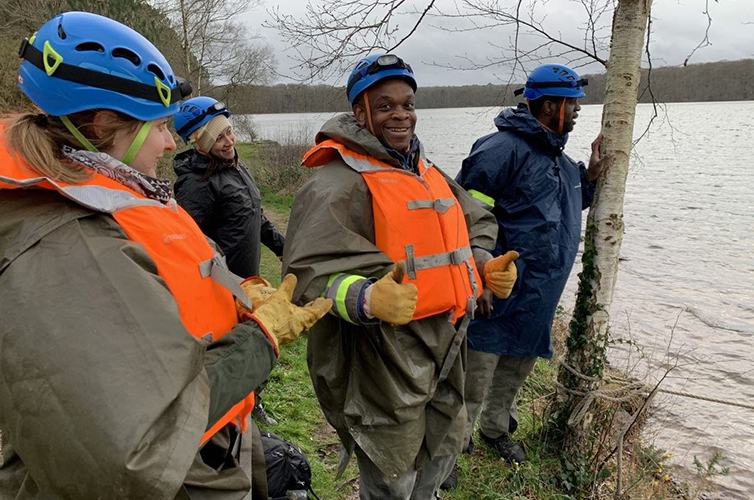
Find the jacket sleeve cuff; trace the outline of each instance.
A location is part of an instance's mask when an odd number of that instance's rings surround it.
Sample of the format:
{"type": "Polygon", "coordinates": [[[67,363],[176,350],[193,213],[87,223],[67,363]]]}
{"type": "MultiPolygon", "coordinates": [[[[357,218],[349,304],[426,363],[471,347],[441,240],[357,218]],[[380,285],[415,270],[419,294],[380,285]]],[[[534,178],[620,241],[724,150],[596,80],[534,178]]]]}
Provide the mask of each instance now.
{"type": "Polygon", "coordinates": [[[488,260],[493,258],[492,254],[488,251],[484,249],[477,247],[473,247],[472,252],[477,269],[480,275],[484,279],[483,275],[484,271],[484,266],[488,260]]]}
{"type": "Polygon", "coordinates": [[[279,349],[277,341],[269,332],[263,323],[256,318],[252,315],[248,313],[241,314],[243,322],[253,322],[265,336],[272,346],[275,354],[276,359],[279,358],[279,349]]]}
{"type": "Polygon", "coordinates": [[[580,169],[581,184],[582,206],[582,210],[585,210],[590,207],[594,199],[596,188],[596,179],[593,181],[588,180],[587,175],[587,170],[584,164],[581,161],[579,165],[580,169]]]}
{"type": "Polygon", "coordinates": [[[342,273],[337,273],[330,276],[328,283],[323,295],[325,298],[329,298],[333,300],[333,306],[330,313],[352,324],[367,324],[378,323],[378,320],[373,321],[369,319],[364,311],[364,295],[366,288],[375,281],[361,276],[342,273]]]}

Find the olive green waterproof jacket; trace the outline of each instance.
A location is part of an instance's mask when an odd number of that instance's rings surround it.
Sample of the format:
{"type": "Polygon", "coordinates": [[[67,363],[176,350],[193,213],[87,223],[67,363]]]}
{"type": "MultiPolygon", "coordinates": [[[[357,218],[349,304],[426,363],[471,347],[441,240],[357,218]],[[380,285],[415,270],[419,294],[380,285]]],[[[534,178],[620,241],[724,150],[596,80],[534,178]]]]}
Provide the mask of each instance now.
{"type": "Polygon", "coordinates": [[[249,490],[249,480],[229,452],[230,430],[221,431],[198,453],[202,433],[265,379],[276,362],[273,348],[255,324],[241,324],[216,343],[206,345],[192,337],[182,325],[175,301],[143,247],[129,240],[111,217],[85,209],[52,192],[37,190],[0,190],[0,499],[219,499],[242,499],[249,490]]]}
{"type": "MultiPolygon", "coordinates": [[[[446,315],[432,316],[398,328],[385,323],[371,326],[352,324],[329,314],[312,328],[308,342],[308,363],[314,388],[327,419],[334,427],[349,455],[357,444],[387,476],[401,475],[413,464],[420,466],[429,458],[459,454],[461,448],[466,420],[463,395],[465,375],[465,344],[446,380],[438,384],[439,372],[457,330],[446,315]]],[[[284,270],[299,277],[294,299],[303,303],[321,296],[331,274],[340,272],[378,278],[387,273],[394,263],[375,246],[371,195],[362,176],[338,158],[320,169],[296,195],[289,223],[284,254],[284,270]]],[[[342,114],[325,124],[317,137],[317,142],[332,139],[359,153],[368,155],[399,168],[399,162],[391,157],[376,137],[358,125],[351,114],[342,114]]],[[[472,248],[478,261],[487,259],[497,237],[497,225],[491,213],[483,209],[455,181],[445,177],[463,210],[472,248]]]]}

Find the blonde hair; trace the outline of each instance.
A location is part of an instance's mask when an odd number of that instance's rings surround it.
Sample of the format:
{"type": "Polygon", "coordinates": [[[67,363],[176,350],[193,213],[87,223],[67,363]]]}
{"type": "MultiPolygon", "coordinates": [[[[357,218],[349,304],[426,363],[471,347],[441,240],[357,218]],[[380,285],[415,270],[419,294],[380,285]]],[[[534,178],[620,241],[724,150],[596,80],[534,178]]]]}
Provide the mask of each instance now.
{"type": "MultiPolygon", "coordinates": [[[[59,118],[43,114],[23,113],[12,115],[6,115],[0,119],[4,127],[4,140],[11,154],[16,154],[36,172],[46,177],[68,183],[81,183],[90,177],[90,172],[82,166],[68,161],[62,151],[63,145],[78,149],[85,149],[67,128],[59,118]]],[[[113,145],[116,134],[123,130],[132,131],[139,127],[140,122],[123,114],[112,111],[106,111],[106,118],[98,121],[96,134],[94,128],[94,117],[98,110],[89,110],[67,116],[70,120],[98,151],[108,151],[113,145]]]]}

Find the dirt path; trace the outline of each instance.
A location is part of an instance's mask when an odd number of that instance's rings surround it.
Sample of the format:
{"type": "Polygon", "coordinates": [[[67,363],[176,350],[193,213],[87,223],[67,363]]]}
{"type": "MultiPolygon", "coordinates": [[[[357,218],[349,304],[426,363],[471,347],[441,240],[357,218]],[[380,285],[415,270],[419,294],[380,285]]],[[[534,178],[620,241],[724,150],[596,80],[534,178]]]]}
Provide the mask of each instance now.
{"type": "Polygon", "coordinates": [[[268,220],[273,223],[280,233],[286,235],[289,216],[289,214],[285,213],[281,213],[274,210],[270,208],[264,208],[264,213],[268,220]]]}

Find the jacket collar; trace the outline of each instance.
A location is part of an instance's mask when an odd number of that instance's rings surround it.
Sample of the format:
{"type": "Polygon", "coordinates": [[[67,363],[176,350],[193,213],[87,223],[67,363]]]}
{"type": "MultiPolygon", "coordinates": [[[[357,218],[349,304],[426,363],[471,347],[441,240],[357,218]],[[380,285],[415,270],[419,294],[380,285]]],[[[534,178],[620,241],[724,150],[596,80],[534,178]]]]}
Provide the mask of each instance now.
{"type": "Polygon", "coordinates": [[[563,152],[568,139],[568,134],[557,134],[545,128],[530,112],[525,104],[520,104],[515,108],[509,108],[502,111],[496,118],[494,122],[497,127],[500,131],[511,131],[521,136],[534,147],[541,149],[546,153],[558,156],[563,152]]]}
{"type": "Polygon", "coordinates": [[[409,150],[406,154],[390,148],[386,148],[386,150],[390,156],[397,160],[400,164],[401,168],[410,171],[414,173],[418,173],[418,162],[421,152],[420,142],[416,136],[411,138],[409,150]]]}
{"type": "Polygon", "coordinates": [[[412,139],[409,153],[405,155],[387,148],[370,132],[365,128],[359,125],[352,113],[343,113],[332,118],[323,125],[315,140],[317,144],[329,139],[333,140],[342,144],[352,151],[372,157],[378,160],[396,167],[416,172],[416,167],[419,158],[423,156],[423,149],[419,140],[415,135],[412,139]]]}

